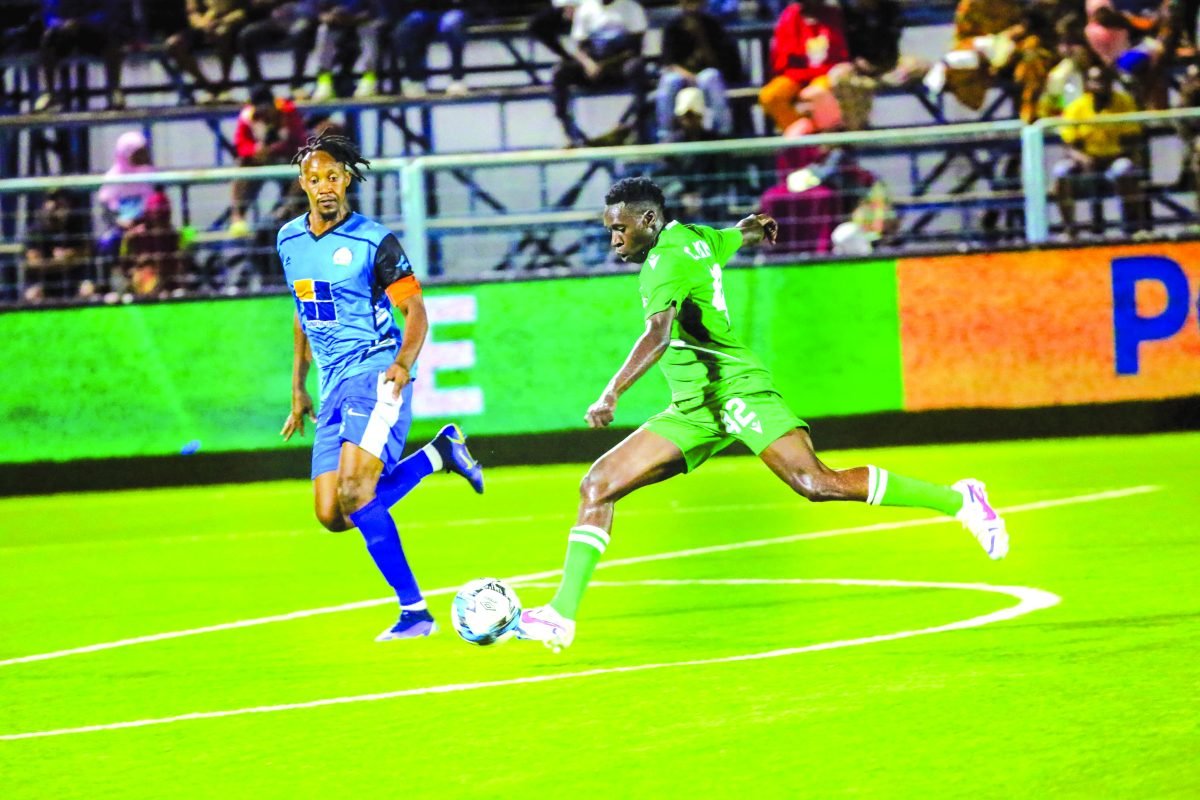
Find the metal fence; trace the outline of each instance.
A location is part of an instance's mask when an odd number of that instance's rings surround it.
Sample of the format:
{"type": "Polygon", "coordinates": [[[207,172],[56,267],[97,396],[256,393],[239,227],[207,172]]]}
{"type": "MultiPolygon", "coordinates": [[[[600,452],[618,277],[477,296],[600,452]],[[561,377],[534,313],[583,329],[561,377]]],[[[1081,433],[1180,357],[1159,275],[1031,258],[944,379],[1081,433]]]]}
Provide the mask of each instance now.
{"type": "MultiPolygon", "coordinates": [[[[401,237],[420,275],[449,279],[584,271],[614,267],[600,217],[605,191],[616,178],[649,174],[664,188],[671,217],[724,226],[753,211],[769,212],[781,221],[781,242],[759,258],[793,262],[830,257],[978,249],[1061,240],[1190,234],[1196,227],[1195,171],[1200,109],[1107,116],[1089,123],[1098,126],[1136,124],[1141,137],[1131,144],[1128,174],[1063,172],[1058,119],[1025,126],[1015,121],[765,139],[379,160],[354,198],[357,209],[386,223],[401,237]],[[1070,190],[1077,225],[1063,224],[1063,188],[1070,190]]],[[[156,172],[109,180],[87,176],[0,181],[0,301],[7,303],[58,301],[116,302],[185,294],[239,294],[283,289],[283,279],[274,254],[274,236],[281,222],[305,211],[305,200],[296,187],[294,166],[156,172]],[[262,187],[242,225],[231,225],[232,183],[241,181],[262,187]],[[142,194],[142,203],[127,211],[114,187],[142,194]],[[145,205],[146,185],[154,186],[149,207],[145,205]]]]}
{"type": "Polygon", "coordinates": [[[1200,108],[1182,108],[1163,111],[1105,115],[1087,123],[1098,128],[1130,128],[1126,152],[1129,174],[1119,175],[1126,166],[1103,162],[1091,170],[1072,170],[1067,147],[1062,144],[1062,130],[1071,124],[1059,118],[1045,118],[1022,129],[1022,189],[1025,203],[1026,241],[1035,245],[1059,241],[1162,237],[1196,234],[1200,211],[1197,177],[1200,127],[1200,108]],[[1064,210],[1064,193],[1072,200],[1064,210]]]}
{"type": "Polygon", "coordinates": [[[414,259],[446,274],[549,269],[579,270],[612,264],[600,215],[606,190],[619,177],[649,175],[665,190],[668,215],[694,222],[726,226],[754,210],[772,214],[780,221],[781,235],[772,257],[794,260],[841,254],[860,255],[870,250],[925,249],[962,241],[966,231],[983,241],[999,234],[1000,227],[987,217],[1019,212],[1019,122],[993,123],[816,135],[798,139],[779,138],[482,155],[419,157],[405,168],[406,247],[414,259]]]}
{"type": "MultiPolygon", "coordinates": [[[[308,209],[293,165],[165,171],[108,178],[96,175],[0,180],[0,302],[12,304],[48,301],[114,302],[187,295],[255,293],[283,289],[283,278],[275,251],[275,235],[280,225],[308,209]],[[241,225],[235,223],[233,196],[239,183],[253,196],[241,225]]],[[[400,201],[402,158],[375,161],[371,181],[356,188],[354,206],[399,231],[403,229],[400,201]]]]}

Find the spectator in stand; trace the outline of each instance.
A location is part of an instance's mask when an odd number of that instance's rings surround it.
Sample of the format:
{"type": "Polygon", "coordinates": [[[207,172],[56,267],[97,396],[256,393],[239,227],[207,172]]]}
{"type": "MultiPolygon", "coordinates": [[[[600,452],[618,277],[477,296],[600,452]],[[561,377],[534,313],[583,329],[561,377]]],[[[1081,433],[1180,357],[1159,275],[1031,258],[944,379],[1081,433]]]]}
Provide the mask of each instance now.
{"type": "Polygon", "coordinates": [[[1181,28],[1176,0],[1164,0],[1157,11],[1149,16],[1140,16],[1124,12],[1110,0],[1087,0],[1088,22],[1084,30],[1089,44],[1103,63],[1117,70],[1138,104],[1145,109],[1168,108],[1169,72],[1180,36],[1181,28]]]}
{"type": "Polygon", "coordinates": [[[532,16],[528,29],[530,37],[542,44],[563,61],[571,58],[560,39],[570,34],[575,10],[583,0],[551,0],[550,6],[532,16]]]}
{"type": "Polygon", "coordinates": [[[404,94],[415,97],[425,94],[428,75],[427,61],[430,45],[439,38],[446,44],[450,54],[450,81],[446,88],[446,94],[460,96],[466,93],[464,58],[467,28],[470,16],[465,0],[423,0],[415,3],[416,8],[403,17],[391,36],[392,44],[404,63],[404,94]]]}
{"type": "Polygon", "coordinates": [[[1094,63],[1094,57],[1087,44],[1083,31],[1083,18],[1073,14],[1062,18],[1057,22],[1059,63],[1052,68],[1047,77],[1046,85],[1038,102],[1038,117],[1058,117],[1070,103],[1082,96],[1084,89],[1084,79],[1087,69],[1094,63]]]}
{"type": "Polygon", "coordinates": [[[927,88],[936,94],[948,89],[962,104],[976,110],[982,107],[986,93],[998,75],[1009,75],[1021,87],[1020,117],[1029,123],[1036,119],[1038,103],[1050,69],[1056,61],[1057,35],[1055,28],[1064,0],[1032,0],[1025,6],[1018,0],[960,0],[955,17],[956,47],[931,69],[924,80],[927,88]]]}
{"type": "Polygon", "coordinates": [[[127,286],[133,295],[139,297],[164,297],[182,292],[188,271],[186,255],[180,245],[180,232],[173,227],[171,204],[162,187],[156,187],[148,199],[142,219],[127,232],[122,251],[127,286]]]}
{"type": "Polygon", "coordinates": [[[378,71],[380,67],[380,38],[386,19],[377,4],[368,0],[326,0],[327,4],[320,14],[320,24],[316,36],[317,78],[313,101],[328,101],[336,96],[333,71],[340,51],[348,40],[359,42],[358,56],[352,71],[362,74],[353,95],[360,98],[373,97],[378,93],[378,71]]]}
{"type": "Polygon", "coordinates": [[[237,35],[237,48],[245,63],[248,83],[256,86],[264,81],[260,61],[261,51],[283,45],[291,51],[293,66],[291,81],[291,95],[299,98],[304,92],[307,58],[313,49],[317,27],[317,0],[252,0],[251,10],[260,18],[246,25],[237,35]]]}
{"type": "Polygon", "coordinates": [[[898,231],[898,219],[885,183],[872,175],[873,180],[851,213],[850,218],[833,229],[830,238],[832,254],[844,256],[866,256],[885,243],[898,231]]]}
{"type": "MultiPolygon", "coordinates": [[[[858,164],[854,151],[849,146],[830,149],[803,144],[803,138],[798,138],[798,147],[786,147],[777,152],[776,161],[781,181],[765,191],[760,200],[764,213],[774,217],[780,223],[780,235],[776,243],[780,252],[798,252],[829,253],[833,245],[833,233],[868,195],[877,178],[858,164]]],[[[791,138],[794,134],[786,131],[785,136],[791,138]]]]}
{"type": "Polygon", "coordinates": [[[804,90],[811,85],[828,89],[827,74],[833,66],[849,60],[844,23],[840,10],[816,0],[799,0],[786,8],[776,24],[771,46],[771,65],[774,76],[760,91],[759,100],[778,130],[783,131],[803,117],[795,106],[804,90]]]}
{"type": "Polygon", "coordinates": [[[1019,24],[1021,15],[1020,0],[959,0],[955,13],[955,47],[934,65],[925,78],[925,86],[933,93],[939,95],[946,89],[967,107],[977,109],[981,108],[987,91],[991,84],[991,71],[1007,64],[1015,48],[1011,39],[1000,35],[1019,24]]]}
{"type": "Polygon", "coordinates": [[[711,129],[720,136],[730,136],[734,127],[727,94],[727,85],[742,83],[742,66],[737,46],[717,18],[703,11],[704,0],[680,0],[680,14],[669,21],[663,31],[661,62],[664,66],[658,83],[656,109],[657,134],[660,141],[669,138],[673,122],[676,96],[686,87],[696,87],[703,93],[706,108],[711,114],[711,129]]]}
{"type": "MultiPolygon", "coordinates": [[[[708,122],[711,110],[706,104],[706,96],[702,89],[694,86],[686,86],[677,93],[674,100],[671,126],[664,140],[672,143],[716,141],[729,136],[708,122]]],[[[703,162],[704,169],[694,169],[690,171],[700,174],[713,172],[708,162],[703,162]]],[[[698,162],[689,162],[695,166],[698,162]]]]}
{"type": "Polygon", "coordinates": [[[26,235],[24,258],[25,285],[24,300],[36,303],[44,299],[88,296],[95,290],[86,276],[92,250],[91,227],[86,201],[78,195],[65,189],[55,189],[47,194],[41,207],[36,210],[26,235]]]}
{"type": "Polygon", "coordinates": [[[1061,138],[1068,147],[1068,157],[1054,166],[1058,204],[1068,238],[1074,239],[1077,234],[1075,215],[1075,200],[1083,191],[1091,195],[1106,183],[1115,186],[1121,205],[1122,227],[1128,235],[1144,228],[1143,209],[1134,159],[1135,149],[1141,138],[1141,127],[1135,123],[1093,124],[1105,115],[1133,112],[1138,109],[1131,97],[1123,92],[1113,90],[1111,77],[1103,67],[1093,66],[1087,70],[1084,94],[1065,108],[1062,117],[1076,124],[1060,128],[1061,138]]]}
{"type": "MultiPolygon", "coordinates": [[[[726,189],[730,182],[729,154],[698,153],[694,154],[671,156],[664,160],[665,175],[660,183],[668,200],[668,211],[673,215],[707,220],[716,218],[720,207],[725,201],[726,189]]],[[[712,142],[726,137],[705,123],[710,111],[705,102],[705,93],[696,86],[685,86],[675,95],[672,126],[663,141],[678,142],[712,142]]]]}
{"type": "Polygon", "coordinates": [[[167,39],[167,52],[183,71],[190,75],[207,95],[202,101],[228,101],[232,69],[237,47],[237,37],[249,20],[249,0],[186,0],[188,27],[167,39]],[[197,61],[194,50],[202,46],[212,46],[219,61],[221,76],[217,83],[209,80],[197,61]]]}
{"type": "MultiPolygon", "coordinates": [[[[303,119],[292,100],[275,98],[269,87],[259,86],[252,90],[250,101],[239,114],[234,137],[234,142],[239,166],[259,166],[290,163],[292,157],[306,141],[306,132],[303,119]]],[[[250,227],[245,217],[248,207],[256,198],[261,188],[261,181],[235,180],[232,185],[232,202],[230,224],[230,233],[241,238],[250,234],[250,227]]]]}
{"type": "Polygon", "coordinates": [[[844,14],[846,39],[851,60],[857,72],[863,75],[879,78],[897,67],[900,57],[899,47],[902,30],[902,14],[898,0],[842,0],[844,14]]]}
{"type": "Polygon", "coordinates": [[[43,0],[44,31],[40,49],[40,62],[44,83],[44,92],[35,100],[34,110],[40,112],[63,105],[57,81],[59,67],[62,59],[74,53],[82,53],[103,58],[110,110],[124,108],[126,103],[120,80],[122,61],[121,35],[118,31],[120,21],[115,0],[43,0]]]}
{"type": "Polygon", "coordinates": [[[1064,0],[1033,0],[1022,8],[1021,20],[1016,29],[1007,32],[1016,45],[1016,52],[1011,62],[1007,66],[1020,89],[1019,117],[1027,123],[1037,120],[1037,108],[1051,69],[1058,61],[1058,29],[1056,24],[1061,18],[1061,8],[1064,0]]]}
{"type": "MultiPolygon", "coordinates": [[[[119,251],[122,240],[127,231],[140,221],[144,213],[146,203],[154,191],[150,182],[139,182],[133,183],[104,183],[97,193],[104,230],[97,241],[97,250],[100,255],[113,256],[119,251]]],[[[115,145],[112,165],[105,174],[105,178],[117,178],[132,175],[145,175],[154,172],[148,142],[140,131],[127,131],[119,136],[115,145]]]]}
{"type": "Polygon", "coordinates": [[[643,131],[642,118],[645,106],[646,85],[645,64],[642,54],[643,41],[647,26],[645,11],[635,0],[584,0],[574,13],[568,51],[570,57],[558,66],[553,73],[552,88],[555,112],[572,147],[590,142],[570,113],[570,93],[573,86],[630,87],[639,119],[638,131],[643,131]]]}

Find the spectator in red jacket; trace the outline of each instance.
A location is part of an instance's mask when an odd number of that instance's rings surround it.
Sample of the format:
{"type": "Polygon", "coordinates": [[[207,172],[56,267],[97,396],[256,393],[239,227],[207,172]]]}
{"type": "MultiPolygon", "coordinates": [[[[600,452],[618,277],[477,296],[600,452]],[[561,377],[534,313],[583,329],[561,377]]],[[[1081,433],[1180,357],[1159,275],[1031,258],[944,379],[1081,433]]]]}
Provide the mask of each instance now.
{"type": "MultiPolygon", "coordinates": [[[[234,136],[234,144],[239,166],[259,166],[289,163],[295,152],[305,144],[306,130],[302,116],[291,99],[276,99],[268,86],[259,86],[252,91],[250,101],[239,114],[234,136]]],[[[231,209],[230,232],[237,236],[249,235],[249,227],[245,219],[246,210],[255,199],[261,188],[261,181],[235,180],[232,185],[233,200],[231,209]]]]}
{"type": "Polygon", "coordinates": [[[775,77],[762,88],[759,96],[760,102],[779,130],[783,131],[802,117],[795,104],[802,91],[811,84],[819,85],[825,82],[825,76],[834,65],[850,60],[842,14],[836,6],[827,5],[820,0],[800,0],[786,7],[776,24],[771,49],[771,65],[775,77]]]}

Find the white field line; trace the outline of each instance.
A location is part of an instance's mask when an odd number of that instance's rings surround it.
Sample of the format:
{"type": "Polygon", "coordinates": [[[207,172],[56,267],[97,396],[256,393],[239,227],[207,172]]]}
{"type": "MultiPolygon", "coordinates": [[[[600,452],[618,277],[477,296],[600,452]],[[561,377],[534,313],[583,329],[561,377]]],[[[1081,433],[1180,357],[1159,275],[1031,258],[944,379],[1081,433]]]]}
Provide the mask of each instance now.
{"type": "MultiPolygon", "coordinates": [[[[27,542],[8,544],[0,543],[0,555],[35,551],[97,549],[203,543],[308,536],[337,536],[307,526],[302,528],[243,531],[229,531],[218,533],[160,536],[141,538],[104,539],[68,542],[27,542]]],[[[399,521],[402,533],[415,530],[457,528],[471,528],[498,525],[563,521],[563,513],[476,517],[437,521],[399,521]]],[[[760,503],[736,503],[705,505],[673,506],[622,510],[620,518],[686,514],[706,514],[794,508],[798,502],[794,500],[760,503]]]]}
{"type": "Polygon", "coordinates": [[[977,627],[1008,620],[1059,604],[1058,595],[1039,589],[1019,586],[915,581],[842,579],[708,579],[704,580],[649,580],[622,582],[595,582],[591,586],[604,587],[655,585],[758,585],[767,584],[869,586],[893,588],[925,588],[987,592],[1008,595],[1019,599],[1017,605],[980,616],[932,627],[731,656],[621,666],[472,683],[445,684],[386,692],[320,699],[311,701],[208,712],[197,712],[173,716],[50,730],[0,735],[0,741],[11,741],[161,725],[179,722],[278,712],[427,695],[456,693],[476,690],[673,668],[706,666],[760,660],[874,644],[977,627]]]}
{"type": "MultiPolygon", "coordinates": [[[[141,636],[67,649],[0,660],[0,667],[42,661],[148,643],[348,611],[395,603],[395,596],[380,598],[236,621],[195,628],[141,636]]],[[[939,516],[912,520],[896,521],[709,546],[603,561],[597,565],[597,569],[608,568],[818,539],[878,532],[954,522],[952,518],[939,516]]],[[[1001,513],[1008,514],[1121,498],[1158,491],[1162,487],[1147,485],[1015,505],[1000,509],[1001,513]]],[[[561,568],[507,578],[510,582],[520,583],[561,576],[561,568]]],[[[449,594],[457,590],[457,585],[425,591],[427,597],[449,594]]]]}
{"type": "MultiPolygon", "coordinates": [[[[0,545],[0,553],[58,549],[73,550],[84,548],[100,548],[199,543],[302,536],[334,536],[339,534],[326,534],[306,527],[261,531],[165,536],[136,539],[105,539],[76,542],[40,542],[0,545]]],[[[466,518],[441,521],[398,521],[402,533],[413,530],[436,529],[560,521],[564,519],[563,513],[548,514],[498,516],[466,518]]],[[[737,511],[795,508],[796,500],[766,503],[668,507],[622,511],[622,518],[671,514],[706,514],[737,511]]]]}

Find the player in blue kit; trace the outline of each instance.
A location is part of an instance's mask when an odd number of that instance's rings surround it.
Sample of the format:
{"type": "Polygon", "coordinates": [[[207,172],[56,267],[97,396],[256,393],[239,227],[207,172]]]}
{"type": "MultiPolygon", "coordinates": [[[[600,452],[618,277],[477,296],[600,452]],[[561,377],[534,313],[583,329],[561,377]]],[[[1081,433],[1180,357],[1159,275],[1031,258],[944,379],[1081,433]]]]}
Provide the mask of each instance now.
{"type": "Polygon", "coordinates": [[[480,495],[483,491],[482,469],[466,449],[465,437],[456,425],[446,425],[432,441],[406,459],[401,458],[412,419],[412,387],[416,361],[429,329],[420,286],[396,237],[386,227],[351,210],[346,195],[351,182],[364,180],[359,167],[369,165],[351,140],[339,135],[312,137],[293,159],[300,169],[300,184],[309,199],[309,212],[285,224],[278,233],[277,248],[295,304],[292,405],[281,434],[286,441],[297,431],[303,436],[306,416],[316,424],[311,466],[317,519],[331,532],[358,527],[377,566],[396,593],[402,610],[396,624],[378,636],[377,641],[427,636],[437,630],[404,553],[390,508],[428,475],[440,470],[461,474],[480,495]],[[309,364],[315,360],[319,371],[320,415],[314,416],[312,399],[305,387],[309,364]],[[393,307],[405,317],[403,333],[393,317],[393,307]]]}

